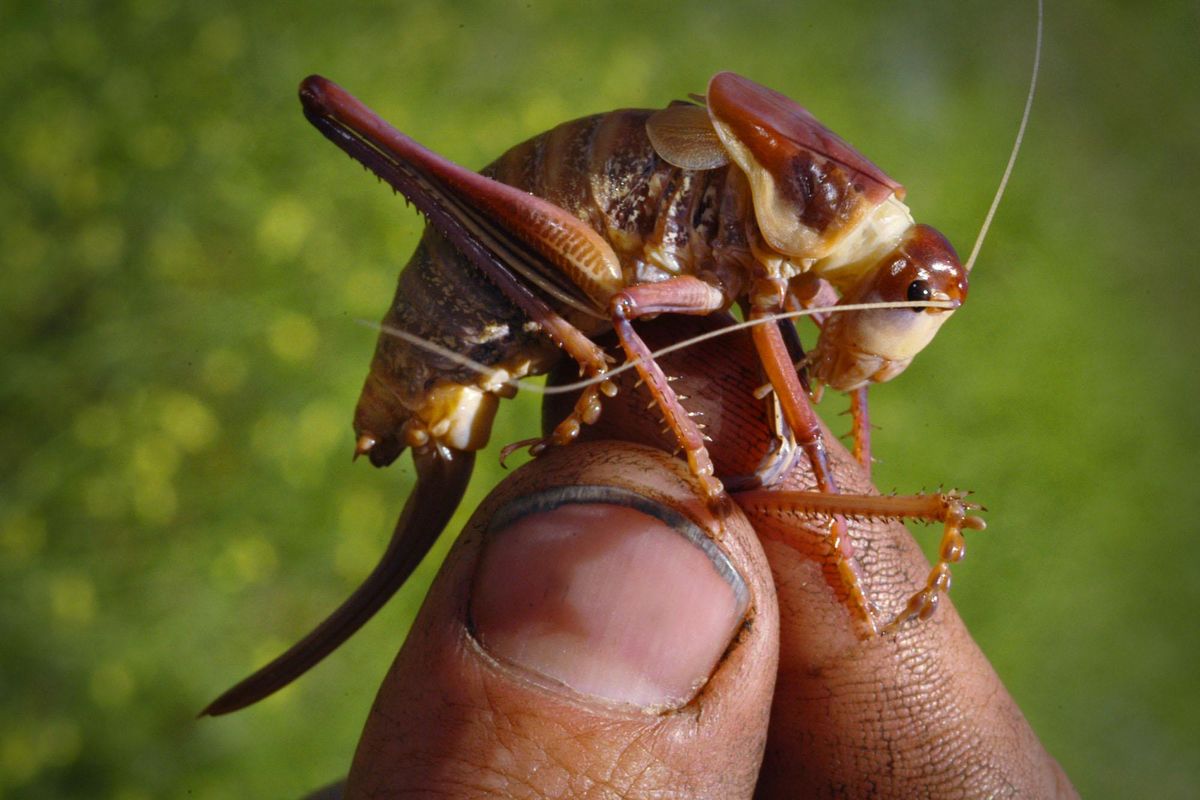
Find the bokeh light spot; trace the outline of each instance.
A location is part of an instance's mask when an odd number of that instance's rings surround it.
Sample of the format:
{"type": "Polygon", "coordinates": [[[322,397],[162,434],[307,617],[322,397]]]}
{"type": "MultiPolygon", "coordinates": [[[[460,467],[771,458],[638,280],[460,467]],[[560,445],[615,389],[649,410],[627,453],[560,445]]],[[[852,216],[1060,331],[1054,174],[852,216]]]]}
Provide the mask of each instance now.
{"type": "Polygon", "coordinates": [[[310,359],[315,351],[318,340],[318,331],[313,322],[303,315],[293,312],[286,312],[279,315],[271,324],[268,335],[269,344],[273,352],[283,361],[297,363],[310,359]]]}
{"type": "Polygon", "coordinates": [[[299,449],[306,457],[326,457],[339,442],[349,441],[348,433],[350,428],[347,412],[341,407],[329,401],[319,401],[308,404],[301,412],[297,427],[299,449]]]}
{"type": "Polygon", "coordinates": [[[344,494],[339,504],[338,531],[345,535],[351,535],[357,532],[376,532],[384,526],[387,514],[384,502],[379,493],[373,490],[362,488],[357,488],[344,494]]]}
{"type": "Polygon", "coordinates": [[[285,196],[271,204],[261,218],[258,227],[257,236],[260,249],[267,257],[279,260],[287,260],[295,257],[304,243],[312,222],[310,213],[306,207],[294,198],[285,196]]]}
{"type": "Polygon", "coordinates": [[[109,661],[98,666],[92,672],[89,683],[90,695],[96,704],[104,708],[119,708],[127,705],[136,687],[134,677],[126,665],[117,661],[109,661]]]}
{"type": "Polygon", "coordinates": [[[276,571],[278,564],[278,557],[274,545],[264,537],[256,535],[242,537],[228,543],[219,555],[213,560],[210,570],[210,576],[214,584],[227,592],[235,592],[247,586],[270,578],[276,571]]]}
{"type": "Polygon", "coordinates": [[[95,144],[95,119],[85,109],[74,94],[58,98],[52,117],[29,120],[22,130],[17,131],[15,139],[23,149],[23,160],[19,155],[18,163],[23,165],[30,175],[38,179],[45,185],[59,189],[75,175],[79,173],[80,166],[90,163],[95,144]]]}
{"type": "Polygon", "coordinates": [[[172,393],[165,398],[160,416],[160,423],[169,436],[185,451],[196,452],[210,445],[218,433],[219,425],[216,417],[210,409],[196,397],[183,393],[172,393]]]}
{"type": "Polygon", "coordinates": [[[19,785],[27,782],[41,769],[33,742],[26,733],[6,732],[0,743],[0,771],[6,784],[11,785],[19,785]]]}
{"type": "Polygon", "coordinates": [[[131,458],[131,466],[135,480],[152,480],[171,476],[176,472],[180,459],[179,452],[174,440],[158,434],[152,434],[141,437],[134,445],[131,458]]]}
{"type": "Polygon", "coordinates": [[[76,574],[63,574],[52,578],[49,582],[50,604],[52,613],[57,619],[70,624],[83,626],[91,623],[96,613],[96,596],[94,584],[87,576],[76,574]]]}
{"type": "Polygon", "coordinates": [[[178,504],[176,492],[172,483],[165,478],[145,478],[136,483],[133,489],[133,507],[135,515],[146,524],[163,525],[170,522],[174,518],[178,504]]]}

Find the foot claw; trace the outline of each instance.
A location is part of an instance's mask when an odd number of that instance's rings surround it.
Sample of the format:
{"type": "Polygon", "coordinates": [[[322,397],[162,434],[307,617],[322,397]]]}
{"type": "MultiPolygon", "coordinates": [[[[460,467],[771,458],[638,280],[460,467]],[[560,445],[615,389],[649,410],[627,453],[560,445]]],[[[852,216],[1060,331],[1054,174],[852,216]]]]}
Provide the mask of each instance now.
{"type": "Polygon", "coordinates": [[[541,451],[533,452],[540,446],[544,450],[545,440],[536,438],[522,440],[508,444],[500,451],[499,461],[502,467],[506,467],[505,461],[515,452],[523,448],[528,446],[532,455],[538,455],[541,451]]]}

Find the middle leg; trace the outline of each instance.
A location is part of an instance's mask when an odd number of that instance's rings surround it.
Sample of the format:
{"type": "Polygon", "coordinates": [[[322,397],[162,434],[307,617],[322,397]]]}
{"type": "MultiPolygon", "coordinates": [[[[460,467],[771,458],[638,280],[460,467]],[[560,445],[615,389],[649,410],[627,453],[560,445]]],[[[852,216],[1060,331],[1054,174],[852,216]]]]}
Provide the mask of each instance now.
{"type": "Polygon", "coordinates": [[[610,307],[614,329],[627,357],[635,363],[640,377],[662,412],[665,421],[685,454],[691,471],[700,483],[710,502],[715,503],[723,499],[723,486],[714,474],[714,468],[705,445],[706,438],[700,427],[682,405],[680,399],[645,343],[633,327],[633,319],[663,313],[702,315],[714,313],[728,305],[725,295],[718,287],[692,276],[680,276],[666,281],[630,286],[614,295],[610,307]]]}

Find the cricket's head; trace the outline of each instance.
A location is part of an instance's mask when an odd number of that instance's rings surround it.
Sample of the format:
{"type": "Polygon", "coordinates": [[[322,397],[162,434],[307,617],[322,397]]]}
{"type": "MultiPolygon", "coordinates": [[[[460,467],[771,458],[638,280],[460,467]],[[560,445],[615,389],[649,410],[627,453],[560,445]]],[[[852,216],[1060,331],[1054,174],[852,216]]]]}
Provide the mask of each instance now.
{"type": "Polygon", "coordinates": [[[953,247],[938,231],[926,225],[913,225],[896,246],[843,295],[839,304],[889,303],[910,301],[940,301],[945,307],[879,308],[831,313],[826,322],[816,348],[808,355],[813,377],[839,391],[850,391],[872,382],[882,382],[897,376],[931,340],[941,326],[967,298],[968,276],[953,247]]]}

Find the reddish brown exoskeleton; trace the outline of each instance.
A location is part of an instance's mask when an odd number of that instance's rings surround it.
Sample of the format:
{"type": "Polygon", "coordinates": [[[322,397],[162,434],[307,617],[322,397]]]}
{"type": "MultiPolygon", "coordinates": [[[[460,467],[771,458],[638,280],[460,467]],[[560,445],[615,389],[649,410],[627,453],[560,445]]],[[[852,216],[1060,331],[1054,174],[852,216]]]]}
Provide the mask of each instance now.
{"type": "MultiPolygon", "coordinates": [[[[355,413],[356,453],[384,466],[411,448],[419,476],[382,562],[346,603],[295,647],[214,701],[204,712],[222,714],[261,699],[300,675],[348,637],[404,582],[454,511],[471,471],[474,452],[486,443],[499,399],[512,394],[515,379],[545,372],[566,357],[593,379],[550,435],[532,448],[567,444],[600,415],[602,396],[615,394],[607,356],[592,338],[611,329],[644,382],[705,495],[714,506],[726,497],[706,448],[706,434],[687,411],[632,322],[661,313],[708,315],[739,305],[751,322],[755,359],[773,392],[775,451],[800,451],[810,463],[829,523],[827,539],[849,602],[870,635],[881,628],[851,559],[842,515],[930,516],[956,527],[963,523],[962,503],[915,507],[905,499],[840,494],[827,459],[820,425],[794,362],[801,359],[816,383],[854,393],[860,458],[867,464],[865,386],[897,376],[967,296],[967,271],[944,236],[912,220],[901,186],[786,96],[731,73],[720,73],[697,104],[678,102],[658,111],[623,110],[572,121],[517,146],[479,173],[457,166],[404,136],[340,87],[316,75],[303,81],[299,92],[306,116],[322,133],[412,202],[429,220],[425,235],[402,275],[355,413]],[[839,300],[812,352],[804,356],[790,322],[775,322],[777,313],[817,305],[832,292],[839,300]]],[[[934,576],[905,617],[930,611],[946,581],[934,576]]],[[[737,487],[770,482],[782,462],[774,458],[737,487]]]]}

